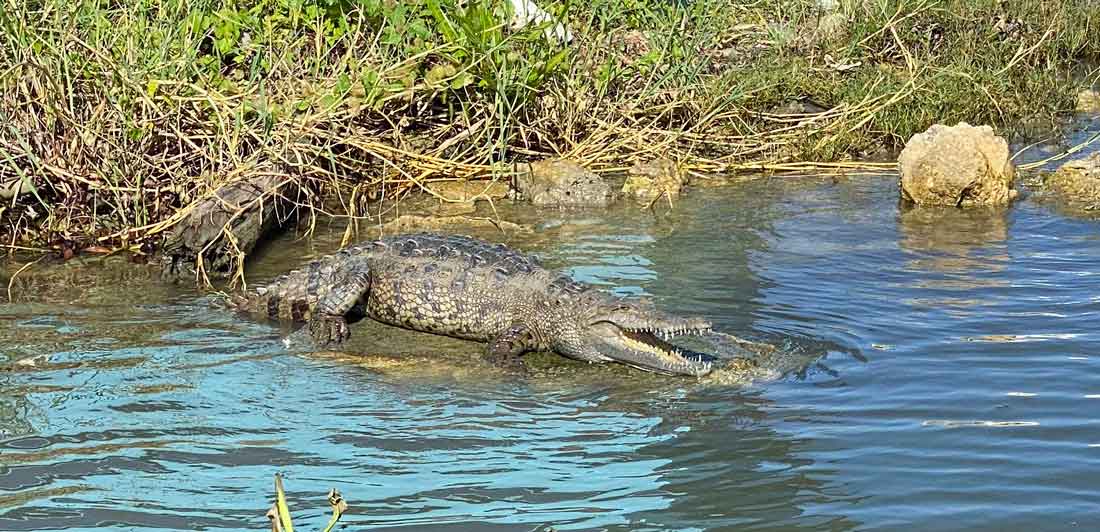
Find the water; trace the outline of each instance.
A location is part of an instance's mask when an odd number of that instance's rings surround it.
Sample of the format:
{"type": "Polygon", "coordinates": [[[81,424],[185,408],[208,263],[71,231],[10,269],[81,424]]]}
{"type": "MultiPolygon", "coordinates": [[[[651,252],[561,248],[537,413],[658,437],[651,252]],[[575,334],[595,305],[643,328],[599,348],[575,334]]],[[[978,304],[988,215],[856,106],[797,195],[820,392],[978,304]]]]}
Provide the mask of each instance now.
{"type": "MultiPolygon", "coordinates": [[[[131,267],[69,266],[35,281],[16,279],[25,295],[0,310],[0,530],[263,530],[275,472],[283,472],[298,528],[317,531],[327,519],[326,490],[338,487],[353,506],[342,522],[351,530],[777,530],[1098,530],[1100,516],[1100,356],[1096,355],[1100,256],[1099,222],[1070,218],[1032,197],[1007,211],[947,213],[948,227],[933,224],[926,213],[899,211],[893,177],[871,176],[840,179],[783,179],[691,193],[666,217],[630,209],[542,224],[541,233],[511,238],[513,244],[539,253],[547,263],[622,294],[647,294],[672,311],[706,316],[727,333],[780,343],[794,365],[781,378],[744,385],[653,376],[621,367],[578,365],[547,354],[534,359],[532,376],[518,381],[471,362],[482,346],[360,323],[347,353],[292,354],[281,343],[287,329],[240,319],[191,289],[165,286],[131,267]]],[[[325,232],[315,240],[282,239],[251,272],[256,282],[334,246],[338,234],[325,232]]]]}

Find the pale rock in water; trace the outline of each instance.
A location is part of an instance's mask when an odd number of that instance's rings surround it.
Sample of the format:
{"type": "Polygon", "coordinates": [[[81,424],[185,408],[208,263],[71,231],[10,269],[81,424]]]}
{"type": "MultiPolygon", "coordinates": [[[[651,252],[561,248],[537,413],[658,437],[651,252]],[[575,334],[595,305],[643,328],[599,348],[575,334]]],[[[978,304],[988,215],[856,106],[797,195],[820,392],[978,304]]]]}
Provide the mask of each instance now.
{"type": "Polygon", "coordinates": [[[517,174],[514,198],[525,200],[535,205],[565,207],[603,207],[609,205],[615,198],[609,185],[602,178],[573,161],[566,159],[550,159],[530,163],[528,171],[517,174]]]}
{"type": "Polygon", "coordinates": [[[1016,169],[1011,161],[1007,141],[994,133],[990,126],[975,127],[963,122],[955,126],[933,125],[925,132],[912,136],[898,158],[902,199],[921,205],[957,206],[990,205],[1006,205],[1019,194],[1012,188],[1016,169]]]}
{"type": "Polygon", "coordinates": [[[1100,207],[1100,153],[1095,153],[1091,156],[1066,162],[1055,172],[1045,178],[1045,184],[1062,198],[1068,205],[1092,210],[1100,207]]]}
{"type": "Polygon", "coordinates": [[[637,162],[628,172],[628,176],[622,188],[623,195],[645,202],[652,202],[664,196],[671,201],[678,198],[687,179],[674,160],[662,158],[647,162],[637,162]]]}

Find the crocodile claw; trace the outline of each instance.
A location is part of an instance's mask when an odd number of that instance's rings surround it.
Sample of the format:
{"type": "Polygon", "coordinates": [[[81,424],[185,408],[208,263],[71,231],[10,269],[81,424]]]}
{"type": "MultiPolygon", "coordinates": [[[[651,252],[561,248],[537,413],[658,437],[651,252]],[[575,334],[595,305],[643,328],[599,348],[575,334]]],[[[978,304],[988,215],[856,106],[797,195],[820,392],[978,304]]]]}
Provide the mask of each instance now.
{"type": "Polygon", "coordinates": [[[350,332],[345,319],[341,316],[337,317],[319,317],[312,319],[309,323],[309,331],[314,340],[320,345],[325,346],[332,344],[339,344],[350,338],[350,332]]]}

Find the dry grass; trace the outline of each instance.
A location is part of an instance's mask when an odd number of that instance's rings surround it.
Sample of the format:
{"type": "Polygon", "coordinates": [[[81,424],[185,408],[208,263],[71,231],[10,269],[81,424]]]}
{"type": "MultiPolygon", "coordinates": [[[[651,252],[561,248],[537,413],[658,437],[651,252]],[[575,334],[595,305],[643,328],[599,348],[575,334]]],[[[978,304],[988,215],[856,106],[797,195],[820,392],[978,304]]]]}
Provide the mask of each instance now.
{"type": "Polygon", "coordinates": [[[820,36],[815,2],[696,2],[684,7],[619,0],[552,6],[577,36],[568,47],[545,39],[540,27],[515,32],[503,27],[499,2],[475,1],[358,2],[305,1],[296,10],[265,2],[232,2],[220,8],[182,0],[129,0],[117,3],[85,2],[75,11],[62,1],[6,2],[3,19],[5,50],[0,58],[0,183],[18,190],[0,206],[0,233],[9,249],[80,249],[95,246],[151,253],[166,233],[223,185],[274,170],[302,193],[291,198],[308,225],[323,217],[377,219],[397,201],[434,180],[509,179],[513,163],[550,156],[571,157],[598,171],[623,169],[642,159],[670,156],[691,171],[710,175],[743,172],[881,168],[852,158],[879,148],[894,148],[936,120],[1053,125],[1075,90],[1068,81],[1078,58],[1096,54],[1100,45],[1086,36],[1100,33],[1096,4],[1002,6],[992,1],[891,0],[842,3],[849,22],[840,36],[820,36]],[[784,105],[801,100],[823,104],[792,110],[784,105]]]}

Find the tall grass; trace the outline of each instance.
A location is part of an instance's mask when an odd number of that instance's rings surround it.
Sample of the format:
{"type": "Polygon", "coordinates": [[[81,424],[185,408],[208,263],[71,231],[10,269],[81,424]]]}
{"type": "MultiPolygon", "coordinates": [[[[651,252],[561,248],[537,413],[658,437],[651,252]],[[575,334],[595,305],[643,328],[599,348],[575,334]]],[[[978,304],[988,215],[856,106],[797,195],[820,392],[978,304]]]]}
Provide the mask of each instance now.
{"type": "Polygon", "coordinates": [[[276,168],[308,193],[300,201],[312,216],[363,216],[432,180],[497,176],[515,161],[564,154],[596,168],[626,167],[637,159],[669,155],[702,172],[787,167],[807,161],[841,161],[900,144],[933,123],[966,120],[1034,133],[1052,128],[1071,106],[1079,62],[1100,55],[1100,7],[1086,0],[1061,2],[972,0],[854,0],[842,3],[840,31],[825,31],[830,15],[819,12],[811,0],[652,2],[633,0],[543,2],[575,36],[568,45],[546,38],[543,27],[509,29],[506,2],[491,0],[245,0],[228,2],[176,0],[6,0],[0,18],[0,183],[22,183],[0,207],[0,234],[10,248],[68,245],[151,249],[193,203],[229,181],[276,168]],[[792,101],[815,104],[793,109],[792,101]]]}

